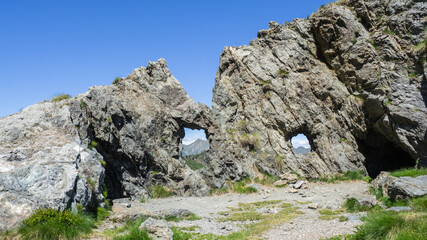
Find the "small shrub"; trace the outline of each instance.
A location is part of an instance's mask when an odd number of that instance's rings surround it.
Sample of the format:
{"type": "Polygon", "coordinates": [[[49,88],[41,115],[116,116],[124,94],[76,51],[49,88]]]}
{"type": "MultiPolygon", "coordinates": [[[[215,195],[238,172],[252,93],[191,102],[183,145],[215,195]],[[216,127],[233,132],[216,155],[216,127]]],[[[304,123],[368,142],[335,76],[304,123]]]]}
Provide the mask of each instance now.
{"type": "Polygon", "coordinates": [[[116,84],[120,82],[122,79],[121,77],[116,77],[113,82],[112,84],[116,84]]]}
{"type": "Polygon", "coordinates": [[[255,151],[257,150],[259,146],[259,142],[258,137],[256,134],[244,134],[239,137],[239,141],[242,146],[242,147],[247,148],[251,151],[255,151]]]}
{"type": "Polygon", "coordinates": [[[90,233],[95,224],[94,220],[87,216],[78,213],[74,213],[69,210],[59,211],[49,208],[44,209],[39,209],[35,211],[33,215],[23,221],[23,224],[18,231],[22,239],[78,239],[81,235],[90,233]]]}
{"type": "Polygon", "coordinates": [[[105,169],[106,166],[106,161],[102,160],[103,159],[98,159],[98,160],[105,169]]]}
{"type": "Polygon", "coordinates": [[[169,197],[173,195],[174,195],[172,191],[168,189],[167,190],[164,186],[158,185],[152,186],[150,194],[152,198],[164,198],[169,197]]]}
{"type": "Polygon", "coordinates": [[[93,179],[88,177],[89,178],[86,178],[87,183],[92,192],[94,192],[96,187],[96,183],[93,179]]]}
{"type": "Polygon", "coordinates": [[[279,77],[287,77],[289,74],[289,72],[285,70],[281,69],[279,69],[278,73],[279,77]]]}
{"type": "Polygon", "coordinates": [[[275,176],[268,173],[262,173],[263,176],[261,180],[259,177],[257,177],[253,180],[257,183],[262,184],[260,185],[272,186],[274,183],[275,182],[279,180],[279,178],[275,176]]]}
{"type": "Polygon", "coordinates": [[[82,99],[80,102],[80,109],[82,110],[88,107],[88,106],[82,99]]]}
{"type": "Polygon", "coordinates": [[[344,202],[343,207],[346,208],[347,212],[356,212],[367,211],[372,208],[369,208],[371,207],[361,205],[357,199],[353,198],[349,198],[344,202]]]}
{"type": "Polygon", "coordinates": [[[63,100],[72,98],[73,97],[68,94],[62,94],[57,96],[56,96],[51,99],[52,102],[59,102],[63,100]]]}
{"type": "Polygon", "coordinates": [[[162,143],[165,143],[166,141],[166,137],[162,137],[161,140],[162,143]]]}

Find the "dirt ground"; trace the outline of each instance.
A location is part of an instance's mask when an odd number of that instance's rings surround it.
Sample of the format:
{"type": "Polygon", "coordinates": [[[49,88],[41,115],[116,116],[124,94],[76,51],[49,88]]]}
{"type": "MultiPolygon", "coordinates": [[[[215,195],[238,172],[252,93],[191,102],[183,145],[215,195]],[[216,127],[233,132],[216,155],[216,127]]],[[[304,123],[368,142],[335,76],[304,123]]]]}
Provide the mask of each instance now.
{"type": "Polygon", "coordinates": [[[184,227],[196,226],[195,231],[204,234],[211,233],[217,235],[226,235],[241,230],[246,225],[257,221],[227,221],[226,217],[231,215],[240,207],[242,203],[252,203],[269,201],[276,204],[267,204],[251,209],[265,216],[272,215],[280,211],[280,205],[284,203],[298,208],[300,216],[274,226],[258,235],[262,239],[298,239],[311,240],[327,238],[342,234],[349,234],[353,232],[356,226],[361,225],[360,214],[350,214],[339,210],[346,199],[352,197],[359,199],[376,199],[369,192],[369,184],[362,181],[348,181],[336,183],[314,183],[306,182],[301,189],[295,190],[290,186],[283,188],[275,188],[263,186],[258,186],[259,192],[251,194],[245,194],[229,193],[221,195],[204,197],[172,197],[160,199],[148,199],[145,203],[141,203],[139,199],[119,199],[114,201],[113,213],[98,229],[93,239],[109,239],[101,232],[107,229],[112,229],[121,225],[127,219],[132,219],[141,216],[165,216],[174,211],[187,210],[202,218],[194,221],[184,220],[177,222],[170,222],[171,226],[184,227]],[[327,220],[319,219],[321,209],[337,210],[338,214],[327,220]]]}

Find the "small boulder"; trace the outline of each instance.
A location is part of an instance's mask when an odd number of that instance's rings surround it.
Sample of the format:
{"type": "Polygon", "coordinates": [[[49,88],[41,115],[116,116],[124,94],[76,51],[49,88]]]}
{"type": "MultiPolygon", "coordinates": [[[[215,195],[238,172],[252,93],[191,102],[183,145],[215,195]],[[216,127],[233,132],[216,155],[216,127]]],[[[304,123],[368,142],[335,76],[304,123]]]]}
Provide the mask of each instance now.
{"type": "Polygon", "coordinates": [[[150,237],[154,240],[172,240],[174,235],[167,221],[163,220],[154,219],[150,217],[141,224],[139,228],[140,231],[144,229],[145,229],[150,237]]]}
{"type": "Polygon", "coordinates": [[[393,211],[397,212],[402,211],[408,211],[412,209],[410,207],[398,206],[396,207],[392,207],[387,209],[387,211],[393,211]]]}
{"type": "Polygon", "coordinates": [[[285,185],[289,182],[286,180],[279,180],[275,182],[274,181],[273,186],[278,187],[280,187],[285,185]]]}
{"type": "Polygon", "coordinates": [[[294,189],[300,189],[303,185],[304,183],[305,185],[305,182],[301,180],[299,181],[297,181],[293,186],[294,189]]]}
{"type": "Polygon", "coordinates": [[[298,176],[295,174],[290,173],[287,173],[283,174],[279,177],[283,180],[286,180],[288,183],[293,184],[297,182],[298,180],[298,176]]]}
{"type": "Polygon", "coordinates": [[[287,191],[290,193],[298,193],[298,190],[292,188],[287,191]]]}
{"type": "Polygon", "coordinates": [[[318,209],[319,208],[319,204],[317,203],[310,203],[309,205],[308,203],[308,208],[311,209],[318,209]]]}

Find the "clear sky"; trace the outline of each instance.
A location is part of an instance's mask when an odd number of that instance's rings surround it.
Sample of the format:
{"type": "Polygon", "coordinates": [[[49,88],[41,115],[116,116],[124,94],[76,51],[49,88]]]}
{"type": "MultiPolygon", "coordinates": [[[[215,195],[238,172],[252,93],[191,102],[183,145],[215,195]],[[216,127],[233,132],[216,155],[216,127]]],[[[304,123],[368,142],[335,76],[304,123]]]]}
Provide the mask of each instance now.
{"type": "Polygon", "coordinates": [[[130,73],[134,68],[147,65],[148,61],[155,61],[160,58],[165,58],[172,73],[180,82],[194,100],[211,106],[212,91],[221,51],[226,46],[237,46],[246,45],[255,38],[259,30],[268,28],[268,22],[272,20],[282,23],[297,18],[304,18],[314,12],[323,4],[327,4],[330,0],[278,0],[262,1],[258,0],[200,1],[131,1],[125,0],[107,1],[85,0],[63,1],[53,0],[23,1],[0,0],[0,117],[14,113],[27,106],[50,98],[62,92],[73,96],[86,91],[93,85],[110,85],[116,76],[123,77],[130,73]]]}

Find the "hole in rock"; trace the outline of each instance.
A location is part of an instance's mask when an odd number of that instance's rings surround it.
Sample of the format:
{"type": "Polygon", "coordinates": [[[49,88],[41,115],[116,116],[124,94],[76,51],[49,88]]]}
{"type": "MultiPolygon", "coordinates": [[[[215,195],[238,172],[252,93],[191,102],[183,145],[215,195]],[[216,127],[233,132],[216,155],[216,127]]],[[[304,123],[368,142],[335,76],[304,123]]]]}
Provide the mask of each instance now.
{"type": "Polygon", "coordinates": [[[366,157],[365,166],[370,177],[374,179],[381,171],[391,171],[407,167],[414,167],[416,163],[414,159],[405,151],[400,147],[384,138],[382,135],[375,132],[370,132],[364,141],[357,141],[360,152],[366,157]]]}
{"type": "Polygon", "coordinates": [[[209,149],[209,142],[206,137],[207,135],[205,130],[201,129],[201,130],[186,128],[184,128],[184,136],[182,140],[182,150],[181,155],[186,163],[191,169],[196,170],[201,169],[205,167],[205,163],[206,153],[209,149]]]}
{"type": "Polygon", "coordinates": [[[298,154],[303,154],[308,153],[311,151],[311,147],[310,142],[307,137],[303,134],[300,133],[295,136],[291,138],[291,142],[294,152],[298,154]]]}

